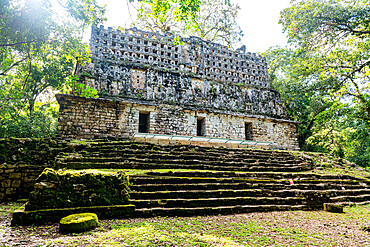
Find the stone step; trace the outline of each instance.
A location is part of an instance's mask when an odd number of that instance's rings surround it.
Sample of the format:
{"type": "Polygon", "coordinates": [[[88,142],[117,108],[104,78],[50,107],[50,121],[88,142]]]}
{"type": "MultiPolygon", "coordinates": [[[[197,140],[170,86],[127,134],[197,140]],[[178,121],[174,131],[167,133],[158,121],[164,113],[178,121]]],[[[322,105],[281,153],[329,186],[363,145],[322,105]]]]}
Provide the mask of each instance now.
{"type": "Polygon", "coordinates": [[[301,166],[306,168],[312,171],[313,165],[306,162],[298,162],[289,160],[283,161],[270,160],[270,161],[250,159],[250,160],[217,159],[213,160],[205,159],[180,159],[177,157],[172,158],[174,159],[160,158],[138,157],[133,156],[127,157],[111,157],[113,156],[105,158],[103,157],[96,158],[92,157],[70,157],[56,160],[60,163],[111,163],[120,162],[141,163],[164,164],[194,165],[194,164],[198,165],[202,164],[206,165],[225,166],[246,166],[250,165],[269,166],[283,167],[286,166],[301,166]]]}
{"type": "Polygon", "coordinates": [[[199,207],[215,207],[224,206],[247,205],[305,205],[305,199],[301,197],[287,197],[283,198],[279,197],[224,197],[220,198],[200,198],[182,199],[184,198],[176,199],[133,199],[129,202],[133,204],[138,208],[146,208],[161,207],[165,208],[182,207],[190,208],[199,207]]]}
{"type": "MultiPolygon", "coordinates": [[[[130,176],[130,180],[131,184],[137,185],[142,184],[177,184],[208,183],[249,183],[262,184],[271,183],[284,184],[288,185],[290,184],[288,179],[263,178],[234,177],[188,177],[166,176],[160,177],[162,176],[139,175],[141,176],[136,175],[134,176],[130,176]]],[[[294,184],[290,186],[302,184],[322,184],[322,186],[330,186],[331,184],[344,185],[360,185],[363,187],[370,184],[369,181],[366,185],[362,180],[342,179],[321,179],[307,179],[293,180],[294,184]]]]}
{"type": "Polygon", "coordinates": [[[311,166],[299,165],[265,165],[260,163],[254,164],[245,164],[238,166],[235,164],[220,163],[218,164],[211,164],[206,162],[200,163],[201,162],[191,164],[181,163],[178,164],[174,163],[155,163],[139,162],[132,160],[133,161],[115,162],[57,162],[58,166],[62,168],[64,167],[72,169],[100,169],[98,168],[107,169],[184,169],[226,171],[256,172],[260,171],[289,172],[296,172],[307,171],[311,169],[311,166]]]}
{"type": "Polygon", "coordinates": [[[283,190],[275,191],[263,189],[250,189],[228,190],[224,189],[224,190],[219,189],[217,190],[189,190],[167,191],[154,191],[150,192],[146,191],[138,192],[130,192],[130,198],[135,200],[152,199],[186,199],[209,198],[237,197],[295,197],[297,193],[295,190],[283,190]]]}
{"type": "MultiPolygon", "coordinates": [[[[312,192],[319,191],[311,188],[306,190],[295,189],[273,190],[268,190],[264,188],[260,188],[258,189],[249,189],[229,190],[225,189],[211,190],[188,190],[166,191],[156,191],[148,192],[150,191],[134,192],[130,192],[131,199],[184,199],[207,198],[235,197],[294,197],[302,193],[312,192]]],[[[327,189],[323,191],[331,196],[331,197],[336,198],[347,197],[345,198],[356,197],[365,197],[370,196],[370,190],[368,189],[352,190],[347,189],[345,190],[327,189]]]]}
{"type": "Polygon", "coordinates": [[[97,157],[91,156],[76,156],[76,155],[58,159],[62,162],[110,162],[131,161],[153,163],[165,163],[188,164],[200,163],[221,164],[223,163],[228,164],[233,164],[238,165],[249,164],[272,165],[294,165],[301,164],[312,165],[306,162],[300,162],[296,160],[290,159],[282,160],[274,159],[265,160],[261,159],[242,159],[215,157],[214,158],[204,157],[179,156],[147,155],[136,155],[134,156],[125,154],[121,156],[117,156],[117,154],[112,154],[106,157],[102,156],[97,157]]]}
{"type": "MultiPolygon", "coordinates": [[[[206,153],[202,152],[186,151],[166,152],[149,150],[133,149],[114,150],[110,149],[98,149],[100,150],[88,151],[90,152],[85,151],[75,152],[78,156],[84,157],[102,157],[129,156],[135,154],[136,156],[159,157],[178,157],[182,159],[202,158],[213,159],[235,159],[239,160],[250,159],[276,160],[279,161],[290,160],[299,162],[303,160],[295,156],[289,154],[283,155],[277,155],[255,154],[251,155],[241,154],[235,154],[229,153],[222,155],[218,152],[206,153]]],[[[67,155],[65,154],[60,157],[67,155]]]]}
{"type": "Polygon", "coordinates": [[[208,215],[222,215],[243,213],[260,212],[281,211],[306,210],[308,209],[306,205],[236,205],[234,206],[205,207],[183,207],[165,208],[161,207],[151,208],[146,208],[136,209],[133,216],[142,218],[146,217],[161,216],[185,216],[208,215]]]}
{"type": "MultiPolygon", "coordinates": [[[[343,185],[339,184],[302,184],[290,186],[288,182],[284,184],[280,183],[264,183],[262,184],[251,182],[252,183],[242,182],[240,183],[206,183],[184,184],[152,184],[130,185],[131,190],[136,192],[143,191],[151,192],[152,191],[166,191],[189,190],[206,190],[229,189],[235,189],[233,190],[242,189],[260,189],[277,190],[291,189],[308,190],[308,189],[315,190],[324,190],[331,189],[342,190],[343,185]]],[[[347,190],[354,190],[364,188],[360,185],[346,185],[345,188],[347,190]]]]}
{"type": "MultiPolygon", "coordinates": [[[[132,199],[158,199],[181,198],[185,199],[192,198],[238,197],[254,197],[258,196],[271,197],[293,197],[303,193],[319,191],[322,191],[328,194],[332,197],[351,196],[370,195],[370,189],[352,189],[341,187],[336,189],[325,186],[320,187],[309,185],[307,186],[292,186],[294,187],[286,186],[280,186],[280,190],[272,186],[272,189],[268,189],[264,186],[244,189],[240,188],[236,189],[220,189],[219,187],[212,190],[210,189],[200,188],[196,190],[165,190],[165,186],[157,186],[157,191],[132,191],[130,194],[132,199]]],[[[131,190],[134,189],[130,186],[131,190]]]]}
{"type": "Polygon", "coordinates": [[[194,165],[198,166],[201,165],[205,166],[224,167],[238,167],[259,166],[270,167],[275,170],[278,168],[300,167],[300,170],[311,170],[312,166],[306,163],[302,164],[291,163],[285,162],[251,162],[221,161],[223,160],[217,161],[195,160],[178,160],[156,159],[143,159],[132,157],[128,158],[106,158],[108,159],[100,158],[95,159],[91,158],[73,158],[64,160],[58,164],[65,163],[73,164],[80,163],[84,163],[100,165],[115,163],[145,164],[160,165],[164,164],[177,165],[179,166],[184,165],[194,165]]]}
{"type": "Polygon", "coordinates": [[[203,164],[199,165],[175,164],[161,164],[125,162],[111,162],[101,163],[79,162],[59,162],[57,164],[59,168],[78,169],[146,169],[188,169],[203,170],[236,171],[243,171],[247,172],[256,171],[266,171],[289,172],[293,172],[306,171],[307,169],[298,165],[296,166],[279,167],[277,166],[259,166],[255,165],[251,166],[244,166],[240,167],[232,166],[216,166],[203,164]]]}
{"type": "MultiPolygon", "coordinates": [[[[131,161],[153,163],[171,163],[184,164],[205,163],[209,163],[218,164],[222,163],[231,164],[241,164],[239,165],[248,164],[275,165],[287,165],[285,164],[293,165],[302,164],[295,160],[274,160],[244,159],[240,159],[226,158],[228,159],[217,158],[211,159],[203,157],[186,157],[182,158],[178,156],[171,156],[173,157],[159,155],[156,157],[146,155],[138,156],[127,155],[119,156],[115,156],[111,155],[106,157],[94,157],[90,156],[86,157],[80,157],[74,155],[74,156],[63,158],[58,159],[63,162],[108,162],[131,161]]],[[[307,162],[303,164],[308,164],[307,162]]]]}
{"type": "MultiPolygon", "coordinates": [[[[353,197],[361,196],[365,196],[366,198],[366,195],[370,196],[370,189],[363,189],[365,188],[359,189],[349,189],[345,188],[344,190],[342,189],[343,190],[332,191],[334,193],[330,193],[333,195],[333,198],[344,196],[350,197],[355,196],[353,197]]],[[[327,190],[327,192],[332,192],[330,191],[332,190],[327,190]]]]}
{"type": "Polygon", "coordinates": [[[129,140],[131,141],[107,141],[99,143],[95,142],[91,142],[87,143],[88,147],[86,147],[91,149],[96,148],[100,149],[109,147],[110,148],[114,148],[125,147],[135,149],[159,150],[165,151],[168,150],[177,150],[184,151],[182,150],[205,151],[213,151],[218,150],[220,153],[225,152],[229,152],[240,153],[238,152],[247,153],[268,153],[291,154],[287,151],[281,150],[273,150],[251,149],[239,148],[239,149],[223,147],[208,147],[192,145],[171,144],[169,145],[160,145],[144,142],[138,142],[129,140]]]}
{"type": "Polygon", "coordinates": [[[359,202],[370,201],[370,194],[361,194],[357,195],[344,195],[333,197],[330,198],[332,202],[336,203],[339,202],[359,202]]]}
{"type": "Polygon", "coordinates": [[[353,180],[366,182],[370,183],[370,180],[361,179],[357,178],[347,175],[338,176],[334,175],[323,175],[307,173],[297,173],[271,172],[244,172],[222,171],[180,171],[175,170],[171,171],[147,171],[146,176],[172,177],[198,177],[231,178],[236,178],[253,179],[257,178],[280,179],[285,179],[302,180],[307,179],[312,180],[323,179],[327,180],[330,179],[339,180],[337,179],[348,180],[353,180]]]}
{"type": "Polygon", "coordinates": [[[163,146],[153,146],[128,144],[126,145],[120,145],[105,145],[85,147],[83,150],[86,152],[95,153],[93,152],[101,153],[105,153],[114,151],[117,152],[149,153],[169,153],[180,154],[189,153],[197,155],[228,156],[233,156],[242,158],[246,158],[254,156],[260,156],[268,158],[274,157],[279,158],[291,157],[297,159],[303,159],[298,157],[297,157],[288,152],[284,151],[269,150],[245,149],[236,149],[214,148],[203,148],[188,146],[175,146],[171,145],[163,146]]]}
{"type": "Polygon", "coordinates": [[[370,204],[370,200],[366,200],[368,201],[354,202],[350,202],[346,201],[340,202],[336,202],[334,203],[340,205],[344,206],[348,206],[361,205],[366,205],[370,204]]]}

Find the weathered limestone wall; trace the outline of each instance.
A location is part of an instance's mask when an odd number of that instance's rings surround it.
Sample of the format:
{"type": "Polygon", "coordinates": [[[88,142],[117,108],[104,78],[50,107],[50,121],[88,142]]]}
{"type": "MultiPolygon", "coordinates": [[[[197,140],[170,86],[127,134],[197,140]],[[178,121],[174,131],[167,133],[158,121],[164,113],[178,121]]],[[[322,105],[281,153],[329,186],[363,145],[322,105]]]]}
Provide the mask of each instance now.
{"type": "Polygon", "coordinates": [[[214,109],[245,113],[287,119],[287,114],[281,102],[280,95],[276,90],[269,88],[246,85],[232,85],[225,83],[214,81],[207,81],[172,73],[157,71],[152,69],[140,70],[121,65],[116,65],[112,69],[117,66],[126,72],[120,77],[122,81],[112,81],[110,78],[102,79],[95,74],[95,78],[86,78],[85,83],[94,88],[99,92],[101,98],[128,99],[134,99],[146,102],[153,102],[165,104],[173,104],[185,107],[191,107],[201,109],[214,109]]]}
{"type": "Polygon", "coordinates": [[[87,137],[115,135],[120,133],[118,117],[122,114],[118,104],[120,103],[106,100],[94,100],[64,95],[56,95],[58,101],[60,105],[58,124],[58,134],[64,137],[87,137]]]}
{"type": "Polygon", "coordinates": [[[30,139],[26,138],[22,139],[17,139],[13,138],[11,139],[0,139],[0,202],[12,200],[16,200],[20,198],[27,198],[29,193],[33,188],[35,180],[42,171],[47,167],[54,167],[54,161],[56,156],[59,151],[64,149],[66,145],[63,141],[57,141],[50,139],[30,139]]]}
{"type": "Polygon", "coordinates": [[[32,189],[35,182],[34,182],[37,177],[42,171],[44,167],[29,166],[26,164],[11,165],[7,164],[1,164],[0,167],[0,202],[14,200],[21,198],[26,198],[32,189]]]}
{"type": "Polygon", "coordinates": [[[273,142],[276,147],[284,149],[298,149],[298,145],[296,133],[296,122],[278,119],[263,117],[257,117],[244,114],[230,114],[230,112],[220,112],[200,111],[189,109],[185,109],[179,106],[175,105],[158,104],[154,105],[144,105],[139,102],[127,102],[98,99],[87,99],[65,95],[57,95],[58,102],[61,106],[60,111],[58,130],[60,135],[73,138],[118,137],[129,138],[139,131],[139,113],[149,113],[149,133],[172,135],[197,136],[197,118],[205,118],[205,136],[210,137],[228,138],[241,140],[245,139],[245,123],[250,123],[252,127],[252,140],[257,141],[266,141],[273,142]]]}

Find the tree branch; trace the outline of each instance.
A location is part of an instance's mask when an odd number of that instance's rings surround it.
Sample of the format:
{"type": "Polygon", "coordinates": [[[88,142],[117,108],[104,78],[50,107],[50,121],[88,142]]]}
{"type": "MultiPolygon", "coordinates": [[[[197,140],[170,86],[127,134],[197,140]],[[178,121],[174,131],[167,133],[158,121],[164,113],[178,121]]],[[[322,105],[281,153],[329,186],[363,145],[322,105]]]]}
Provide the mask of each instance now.
{"type": "Polygon", "coordinates": [[[29,44],[42,41],[43,40],[38,39],[36,40],[28,41],[20,42],[9,44],[0,44],[0,47],[7,47],[14,46],[22,44],[29,44]]]}
{"type": "Polygon", "coordinates": [[[18,65],[27,59],[28,58],[23,58],[23,59],[12,64],[9,68],[4,71],[0,73],[0,76],[5,76],[7,73],[8,72],[14,67],[18,65]]]}

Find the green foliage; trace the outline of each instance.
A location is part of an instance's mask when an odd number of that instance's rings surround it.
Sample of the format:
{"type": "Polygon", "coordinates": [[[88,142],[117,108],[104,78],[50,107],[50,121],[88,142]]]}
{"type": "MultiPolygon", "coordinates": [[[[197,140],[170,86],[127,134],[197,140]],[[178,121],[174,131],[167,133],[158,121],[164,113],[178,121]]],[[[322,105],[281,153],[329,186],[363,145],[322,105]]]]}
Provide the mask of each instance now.
{"type": "MultiPolygon", "coordinates": [[[[170,13],[171,9],[171,5],[176,5],[176,7],[172,14],[174,18],[178,21],[182,21],[186,23],[186,27],[191,26],[192,22],[196,19],[198,15],[200,10],[201,0],[142,0],[143,4],[148,4],[151,6],[152,14],[148,16],[157,18],[163,22],[166,17],[166,15],[170,13]]],[[[134,2],[136,0],[130,0],[130,2],[134,2]]],[[[140,12],[143,10],[141,9],[138,11],[140,12]]]]}
{"type": "Polygon", "coordinates": [[[370,1],[362,1],[336,0],[327,1],[310,0],[296,2],[292,7],[283,10],[280,22],[283,24],[284,30],[288,33],[289,41],[297,47],[297,51],[302,54],[302,59],[295,66],[295,72],[305,76],[309,75],[323,82],[322,87],[330,87],[333,91],[331,92],[333,96],[342,97],[347,97],[362,110],[358,117],[370,121],[370,96],[369,91],[370,59],[370,55],[368,51],[370,47],[370,32],[368,29],[370,21],[370,1]]]}
{"type": "Polygon", "coordinates": [[[328,91],[331,91],[330,87],[326,88],[321,86],[324,82],[308,74],[309,75],[302,74],[296,71],[296,66],[300,61],[304,60],[303,54],[293,49],[285,49],[278,47],[271,48],[263,54],[266,57],[269,64],[269,71],[271,86],[279,91],[283,102],[289,115],[293,120],[301,122],[298,126],[299,140],[300,147],[306,150],[313,150],[307,146],[306,139],[312,135],[312,128],[317,120],[328,109],[335,103],[328,98],[328,91]]]}
{"type": "MultiPolygon", "coordinates": [[[[23,131],[25,123],[36,124],[42,124],[36,119],[41,119],[42,113],[33,113],[38,110],[38,104],[64,86],[66,78],[74,74],[75,67],[89,61],[89,50],[87,45],[81,41],[84,28],[92,24],[96,24],[104,20],[104,8],[98,6],[96,0],[64,0],[51,2],[46,0],[35,1],[31,0],[20,1],[0,0],[0,115],[1,131],[6,130],[6,136],[11,133],[17,136],[33,136],[39,136],[33,131],[23,131]],[[14,132],[17,128],[23,132],[18,134],[14,132]]],[[[79,88],[79,93],[88,95],[95,93],[88,88],[79,88]]],[[[45,131],[45,135],[49,135],[52,131],[45,131]]],[[[36,128],[45,129],[34,125],[31,129],[36,128]]],[[[45,104],[52,105],[50,101],[45,104]]],[[[50,125],[50,129],[55,128],[50,125]]]]}
{"type": "Polygon", "coordinates": [[[370,128],[370,95],[369,86],[370,64],[369,43],[370,33],[368,29],[370,21],[370,1],[333,0],[329,1],[313,0],[293,1],[292,6],[282,11],[280,21],[289,38],[290,46],[286,49],[278,47],[270,48],[265,54],[269,62],[271,83],[280,93],[290,116],[294,119],[302,123],[299,127],[299,143],[303,150],[327,152],[340,157],[345,157],[363,166],[369,166],[370,162],[368,152],[370,148],[370,144],[367,136],[370,128]]]}
{"type": "MultiPolygon", "coordinates": [[[[182,36],[198,36],[205,39],[234,47],[238,45],[243,35],[241,30],[236,20],[240,6],[231,4],[229,1],[219,0],[210,0],[206,1],[202,0],[178,0],[164,1],[165,0],[152,1],[148,0],[141,3],[138,13],[137,20],[134,25],[139,28],[154,32],[159,31],[163,33],[170,32],[182,36]]],[[[177,37],[175,44],[180,43],[177,37]]]]}
{"type": "Polygon", "coordinates": [[[96,90],[89,86],[85,84],[81,83],[78,82],[79,78],[76,76],[70,76],[66,78],[66,87],[71,90],[74,95],[87,98],[98,98],[97,90],[96,90]]]}
{"type": "Polygon", "coordinates": [[[29,115],[21,115],[14,119],[8,119],[0,121],[0,137],[2,138],[6,137],[29,138],[33,138],[50,137],[54,136],[57,128],[57,122],[55,118],[48,112],[42,111],[36,111],[29,115]]]}

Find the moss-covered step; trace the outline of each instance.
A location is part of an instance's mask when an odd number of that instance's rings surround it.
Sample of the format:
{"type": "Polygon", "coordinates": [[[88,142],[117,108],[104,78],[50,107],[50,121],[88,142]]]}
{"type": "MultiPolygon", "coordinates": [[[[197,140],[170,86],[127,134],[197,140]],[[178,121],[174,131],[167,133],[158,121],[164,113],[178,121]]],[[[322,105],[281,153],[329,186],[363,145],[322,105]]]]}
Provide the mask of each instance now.
{"type": "Polygon", "coordinates": [[[234,206],[237,205],[305,205],[307,200],[303,197],[286,197],[284,198],[278,197],[226,197],[224,198],[205,198],[185,199],[181,198],[177,199],[156,199],[136,200],[132,200],[132,203],[138,208],[152,208],[161,207],[166,208],[181,207],[185,208],[206,207],[234,206]]]}
{"type": "Polygon", "coordinates": [[[135,214],[133,216],[142,218],[146,217],[165,216],[184,216],[207,215],[222,215],[244,213],[258,212],[281,211],[308,210],[307,205],[236,205],[234,206],[226,206],[204,207],[183,207],[165,208],[161,207],[151,208],[144,208],[135,210],[135,214]]]}
{"type": "MultiPolygon", "coordinates": [[[[167,183],[159,184],[138,184],[140,185],[131,184],[130,187],[131,191],[135,192],[139,192],[143,191],[147,192],[160,191],[167,191],[190,190],[217,190],[222,189],[220,190],[227,189],[231,190],[240,189],[259,189],[261,188],[260,184],[242,182],[218,183],[206,183],[172,184],[165,184],[167,183]]],[[[287,185],[275,184],[264,184],[263,189],[273,189],[277,190],[284,189],[287,185]]],[[[132,193],[129,194],[132,195],[132,193]]]]}
{"type": "Polygon", "coordinates": [[[232,183],[234,182],[239,183],[243,182],[259,184],[267,184],[276,182],[282,184],[289,184],[289,180],[260,179],[254,179],[232,178],[225,178],[203,177],[172,177],[174,176],[169,177],[163,176],[164,177],[156,176],[152,176],[154,177],[142,175],[134,176],[130,176],[130,184],[183,184],[206,183],[232,183]]]}
{"type": "Polygon", "coordinates": [[[94,213],[101,219],[117,219],[128,218],[132,216],[135,210],[135,206],[131,204],[127,205],[120,205],[102,206],[80,207],[71,208],[53,209],[43,209],[31,211],[25,211],[25,204],[13,213],[13,217],[11,223],[12,226],[23,225],[40,225],[50,223],[55,223],[59,222],[61,218],[65,217],[72,214],[89,213],[94,213]]]}
{"type": "Polygon", "coordinates": [[[59,231],[62,233],[74,233],[83,232],[96,228],[99,224],[97,215],[93,213],[83,213],[79,214],[73,214],[62,218],[59,223],[59,231]]]}
{"type": "Polygon", "coordinates": [[[208,198],[236,197],[263,197],[261,196],[270,197],[293,197],[297,194],[295,190],[283,190],[275,191],[263,189],[248,189],[224,190],[220,189],[216,190],[185,190],[171,191],[135,192],[131,192],[131,198],[134,199],[185,199],[208,198]]]}
{"type": "Polygon", "coordinates": [[[324,210],[330,212],[337,213],[341,213],[345,212],[343,210],[343,206],[338,204],[330,203],[324,203],[323,206],[324,206],[324,210]]]}
{"type": "MultiPolygon", "coordinates": [[[[223,177],[230,178],[241,178],[261,179],[265,178],[270,179],[287,179],[291,178],[296,179],[322,179],[324,176],[313,174],[292,173],[276,172],[245,172],[223,171],[209,171],[183,170],[157,171],[148,170],[145,174],[149,176],[166,176],[189,177],[206,177],[225,178],[223,177]]],[[[341,178],[344,179],[353,179],[349,175],[341,178]]],[[[338,176],[333,176],[332,179],[338,179],[338,176]]],[[[324,177],[325,179],[329,179],[328,177],[324,177]]]]}
{"type": "Polygon", "coordinates": [[[133,158],[131,160],[127,159],[123,161],[109,161],[109,159],[102,161],[62,161],[58,162],[58,168],[79,169],[195,169],[204,170],[227,171],[232,171],[259,172],[263,171],[270,172],[268,171],[281,172],[297,172],[308,171],[312,169],[312,165],[300,164],[297,165],[293,164],[282,164],[268,165],[261,163],[255,163],[251,164],[245,163],[218,162],[198,161],[185,161],[174,163],[168,160],[159,160],[153,161],[141,159],[133,158]]]}
{"type": "Polygon", "coordinates": [[[334,202],[341,202],[356,203],[361,202],[370,201],[370,192],[369,194],[355,195],[343,195],[331,198],[331,201],[334,202]]]}
{"type": "Polygon", "coordinates": [[[246,181],[242,182],[238,181],[231,181],[228,183],[225,182],[221,183],[214,182],[204,183],[184,183],[180,184],[172,183],[168,183],[164,180],[162,184],[159,183],[155,184],[146,183],[140,184],[135,184],[135,182],[130,185],[130,189],[137,192],[142,191],[152,192],[153,191],[166,191],[189,190],[206,190],[229,189],[256,189],[279,190],[289,189],[304,190],[334,190],[341,191],[344,193],[347,191],[355,191],[359,190],[362,191],[363,186],[359,185],[360,184],[354,185],[332,184],[328,183],[314,184],[298,184],[290,185],[286,183],[277,182],[273,183],[257,183],[252,181],[250,182],[246,181]],[[345,190],[342,188],[345,187],[345,190]]]}

